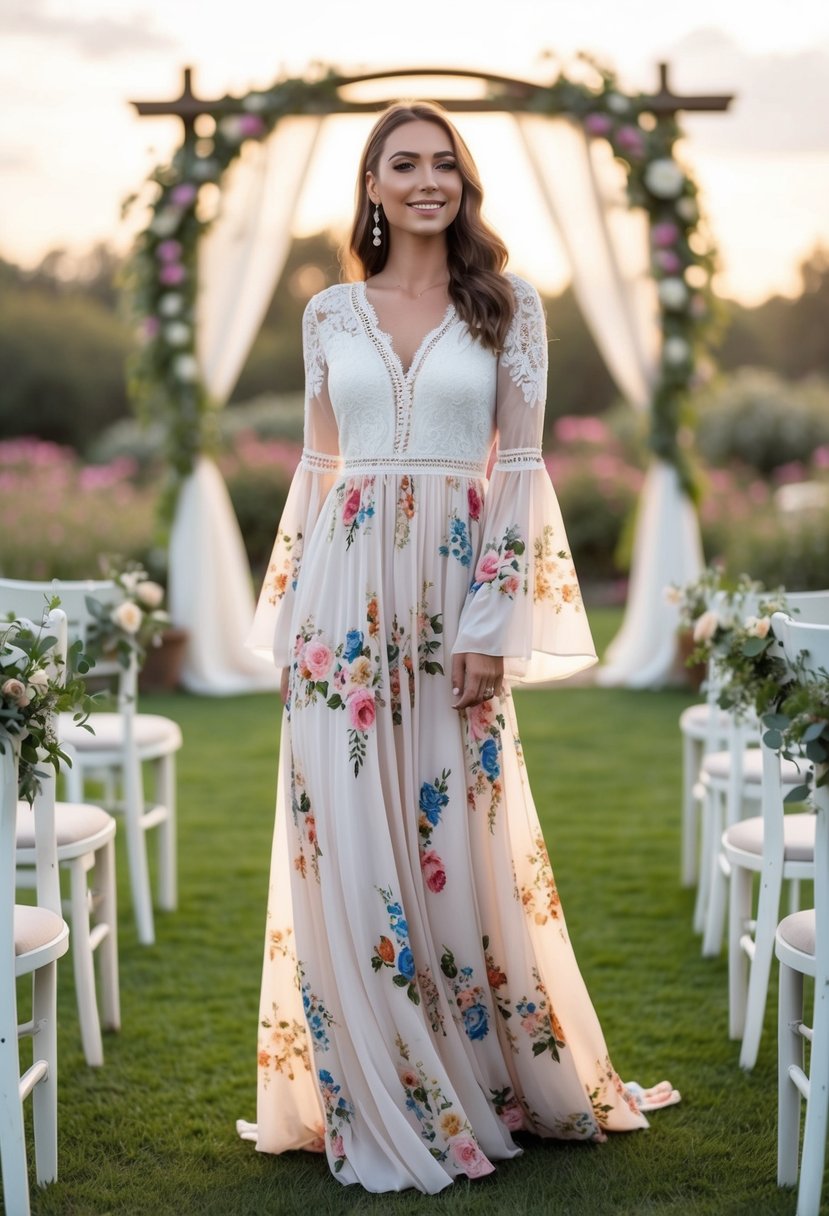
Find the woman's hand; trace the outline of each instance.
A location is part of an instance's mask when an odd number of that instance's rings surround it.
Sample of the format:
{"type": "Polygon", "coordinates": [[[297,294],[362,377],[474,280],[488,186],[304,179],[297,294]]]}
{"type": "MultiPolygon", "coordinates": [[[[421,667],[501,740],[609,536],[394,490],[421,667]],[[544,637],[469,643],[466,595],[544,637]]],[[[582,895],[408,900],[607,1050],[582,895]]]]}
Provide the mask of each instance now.
{"type": "Polygon", "coordinates": [[[504,662],[502,657],[475,653],[463,653],[453,655],[451,669],[453,693],[457,699],[452,704],[453,708],[460,710],[482,703],[502,694],[503,689],[504,662]]]}
{"type": "Polygon", "coordinates": [[[286,667],[281,670],[280,689],[280,694],[283,704],[287,703],[288,698],[290,667],[286,667]]]}

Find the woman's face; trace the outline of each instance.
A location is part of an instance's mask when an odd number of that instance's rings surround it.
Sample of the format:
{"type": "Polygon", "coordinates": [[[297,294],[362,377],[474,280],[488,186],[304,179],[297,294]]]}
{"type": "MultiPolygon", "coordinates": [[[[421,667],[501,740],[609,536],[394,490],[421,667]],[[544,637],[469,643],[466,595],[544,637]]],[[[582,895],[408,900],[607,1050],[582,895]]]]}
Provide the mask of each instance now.
{"type": "Polygon", "coordinates": [[[398,126],[387,138],[383,146],[375,173],[369,170],[366,174],[366,184],[372,204],[380,203],[388,225],[416,235],[428,236],[445,231],[458,214],[463,192],[463,183],[451,139],[441,125],[425,120],[414,120],[398,126]]]}

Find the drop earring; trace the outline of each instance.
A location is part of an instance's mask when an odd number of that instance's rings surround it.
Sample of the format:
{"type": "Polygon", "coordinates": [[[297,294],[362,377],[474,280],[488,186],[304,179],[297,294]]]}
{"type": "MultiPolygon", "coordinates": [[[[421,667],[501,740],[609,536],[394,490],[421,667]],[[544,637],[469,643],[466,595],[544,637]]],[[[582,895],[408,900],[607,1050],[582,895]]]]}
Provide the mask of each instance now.
{"type": "Polygon", "coordinates": [[[380,216],[379,205],[375,205],[373,216],[374,223],[373,232],[373,245],[378,248],[382,243],[382,234],[380,226],[380,216]]]}

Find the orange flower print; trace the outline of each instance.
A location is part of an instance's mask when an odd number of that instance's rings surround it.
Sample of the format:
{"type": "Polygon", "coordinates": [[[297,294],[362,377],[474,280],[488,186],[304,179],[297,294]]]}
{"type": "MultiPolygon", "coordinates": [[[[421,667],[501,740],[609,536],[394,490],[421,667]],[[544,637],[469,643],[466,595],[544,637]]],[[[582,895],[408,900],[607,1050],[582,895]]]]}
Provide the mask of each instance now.
{"type": "Polygon", "coordinates": [[[391,940],[385,936],[381,936],[380,941],[376,948],[377,953],[384,963],[393,963],[395,958],[395,947],[391,940]]]}

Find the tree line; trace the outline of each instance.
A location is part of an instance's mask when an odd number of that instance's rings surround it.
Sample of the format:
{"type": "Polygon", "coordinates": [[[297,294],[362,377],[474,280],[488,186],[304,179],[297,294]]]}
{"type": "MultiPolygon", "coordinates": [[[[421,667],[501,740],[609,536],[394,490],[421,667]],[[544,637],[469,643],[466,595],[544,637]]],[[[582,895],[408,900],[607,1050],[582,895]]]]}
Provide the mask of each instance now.
{"type": "MultiPolygon", "coordinates": [[[[0,259],[0,439],[29,433],[69,445],[84,453],[109,425],[132,414],[124,386],[124,360],[135,340],[118,291],[119,258],[103,243],[78,260],[58,249],[48,254],[33,271],[0,259]]],[[[723,333],[717,353],[719,367],[724,373],[748,366],[766,369],[789,381],[829,376],[829,343],[825,342],[829,315],[829,251],[818,246],[800,266],[801,291],[794,299],[774,296],[751,308],[729,300],[722,301],[723,333]]],[[[295,393],[302,390],[301,316],[309,295],[340,278],[337,251],[327,233],[295,241],[263,324],[235,390],[231,405],[269,393],[295,393]]],[[[601,414],[619,399],[617,393],[569,289],[545,300],[551,339],[548,424],[561,415],[601,414]]]]}

